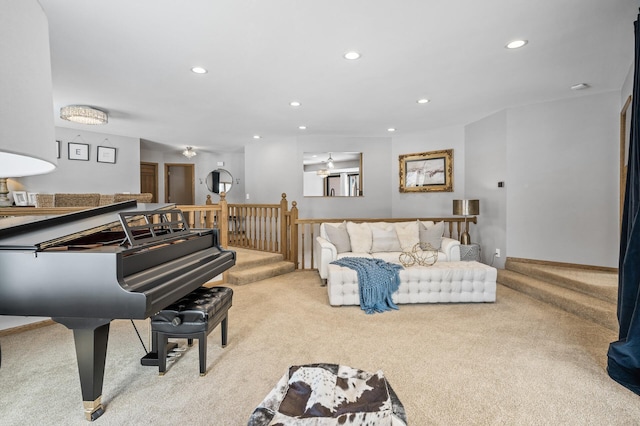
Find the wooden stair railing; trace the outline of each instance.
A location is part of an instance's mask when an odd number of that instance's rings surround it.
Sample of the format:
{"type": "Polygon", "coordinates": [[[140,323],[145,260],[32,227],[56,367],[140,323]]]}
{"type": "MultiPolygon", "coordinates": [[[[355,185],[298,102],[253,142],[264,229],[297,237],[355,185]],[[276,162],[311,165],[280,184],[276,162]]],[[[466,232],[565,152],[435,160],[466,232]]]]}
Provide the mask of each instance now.
{"type": "MultiPolygon", "coordinates": [[[[297,202],[293,201],[290,209],[284,192],[279,204],[229,204],[226,200],[226,194],[222,192],[219,203],[213,204],[209,195],[205,205],[176,205],[182,211],[190,228],[217,228],[219,232],[219,244],[226,249],[230,246],[282,254],[284,259],[294,263],[296,269],[315,269],[314,239],[319,235],[320,223],[349,221],[358,222],[401,222],[419,220],[424,221],[445,222],[445,236],[458,240],[465,229],[465,217],[399,218],[323,218],[301,219],[298,216],[297,202]]],[[[11,207],[9,208],[0,208],[0,216],[49,215],[68,213],[83,208],[51,208],[11,207]]],[[[473,216],[466,219],[467,223],[477,223],[477,217],[473,216]]]]}

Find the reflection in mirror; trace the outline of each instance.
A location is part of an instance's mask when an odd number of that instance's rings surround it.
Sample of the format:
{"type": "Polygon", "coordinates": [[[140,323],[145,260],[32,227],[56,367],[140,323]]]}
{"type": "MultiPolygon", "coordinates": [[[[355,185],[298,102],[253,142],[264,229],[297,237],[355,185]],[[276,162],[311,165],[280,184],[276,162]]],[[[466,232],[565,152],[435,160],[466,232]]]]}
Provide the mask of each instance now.
{"type": "Polygon", "coordinates": [[[206,178],[206,185],[209,191],[218,194],[222,192],[228,193],[232,187],[233,179],[232,175],[227,170],[223,169],[216,169],[208,174],[206,178]]]}
{"type": "Polygon", "coordinates": [[[305,152],[303,155],[303,196],[363,196],[362,183],[362,153],[358,152],[305,152]]]}

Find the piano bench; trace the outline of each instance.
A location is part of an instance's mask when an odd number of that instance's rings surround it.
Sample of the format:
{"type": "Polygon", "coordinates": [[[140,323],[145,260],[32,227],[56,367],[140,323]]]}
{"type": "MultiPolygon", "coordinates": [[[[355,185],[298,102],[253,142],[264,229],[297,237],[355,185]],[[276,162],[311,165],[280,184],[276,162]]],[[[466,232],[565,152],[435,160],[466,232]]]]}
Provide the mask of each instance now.
{"type": "Polygon", "coordinates": [[[198,339],[200,376],[205,376],[206,370],[207,336],[221,322],[222,347],[226,346],[227,342],[228,310],[232,305],[233,290],[226,287],[215,287],[209,288],[201,287],[159,312],[151,318],[151,330],[157,341],[159,374],[163,376],[166,371],[167,346],[169,338],[186,338],[190,347],[194,339],[198,339]]]}

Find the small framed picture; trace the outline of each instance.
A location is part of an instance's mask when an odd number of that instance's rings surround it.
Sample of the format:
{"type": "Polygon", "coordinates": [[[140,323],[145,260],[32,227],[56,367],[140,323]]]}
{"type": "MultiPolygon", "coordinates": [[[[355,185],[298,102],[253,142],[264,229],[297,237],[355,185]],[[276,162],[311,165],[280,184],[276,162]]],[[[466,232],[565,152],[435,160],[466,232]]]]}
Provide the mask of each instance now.
{"type": "Polygon", "coordinates": [[[61,142],[58,140],[56,140],[56,145],[57,157],[58,159],[61,158],[61,142]]]}
{"type": "Polygon", "coordinates": [[[116,163],[116,148],[111,147],[97,146],[97,161],[104,163],[112,163],[112,164],[116,163]]]}
{"type": "Polygon", "coordinates": [[[37,193],[32,192],[28,192],[27,195],[28,205],[31,205],[36,206],[36,199],[37,193]]]}
{"type": "Polygon", "coordinates": [[[28,204],[27,194],[26,191],[13,191],[13,196],[16,206],[27,206],[28,204]]]}
{"type": "Polygon", "coordinates": [[[76,160],[89,161],[89,144],[70,142],[68,144],[68,156],[69,160],[76,160]]]}

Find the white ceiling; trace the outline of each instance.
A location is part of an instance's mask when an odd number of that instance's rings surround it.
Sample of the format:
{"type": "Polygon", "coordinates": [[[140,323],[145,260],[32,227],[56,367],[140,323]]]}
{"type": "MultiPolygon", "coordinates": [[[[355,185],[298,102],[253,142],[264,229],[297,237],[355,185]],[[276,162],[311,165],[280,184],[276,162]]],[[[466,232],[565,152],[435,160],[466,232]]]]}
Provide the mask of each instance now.
{"type": "Polygon", "coordinates": [[[305,135],[325,135],[386,137],[418,133],[445,126],[466,124],[508,107],[620,89],[633,60],[633,24],[639,9],[637,0],[123,0],[39,0],[49,18],[56,125],[138,138],[178,150],[188,145],[210,152],[241,152],[257,133],[266,141],[305,135]],[[90,105],[109,112],[109,124],[102,126],[76,125],[59,119],[59,107],[72,104],[90,105]],[[528,39],[530,44],[519,50],[506,50],[503,45],[516,38],[528,39]],[[363,54],[358,61],[346,61],[341,55],[352,48],[363,54]],[[587,82],[591,89],[571,92],[570,85],[587,82]],[[197,64],[210,70],[199,76],[189,70],[197,64]],[[415,100],[426,96],[432,102],[420,106],[415,100]],[[288,105],[293,99],[303,103],[297,109],[288,105]],[[387,133],[389,127],[398,129],[394,134],[387,133]]]}

